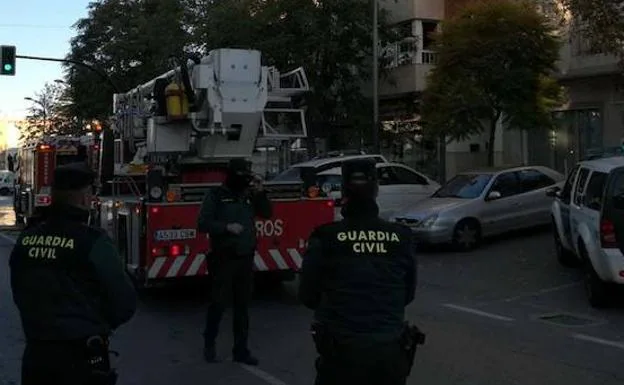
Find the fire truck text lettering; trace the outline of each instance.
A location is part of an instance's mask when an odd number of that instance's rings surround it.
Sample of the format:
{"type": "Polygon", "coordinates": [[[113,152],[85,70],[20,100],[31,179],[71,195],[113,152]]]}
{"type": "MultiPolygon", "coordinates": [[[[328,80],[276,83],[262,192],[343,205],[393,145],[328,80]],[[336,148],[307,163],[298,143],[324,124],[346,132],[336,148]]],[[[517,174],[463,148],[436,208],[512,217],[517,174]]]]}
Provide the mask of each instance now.
{"type": "Polygon", "coordinates": [[[262,237],[281,236],[283,233],[283,224],[284,226],[283,220],[279,219],[275,219],[277,220],[257,221],[256,224],[257,236],[262,237]]]}
{"type": "Polygon", "coordinates": [[[50,184],[49,181],[49,176],[50,160],[50,156],[48,152],[42,154],[44,158],[43,173],[43,184],[46,185],[50,184]]]}
{"type": "Polygon", "coordinates": [[[75,242],[73,238],[68,238],[56,236],[27,236],[22,239],[21,245],[26,246],[35,246],[58,247],[70,249],[74,249],[74,242],[75,242]]]}

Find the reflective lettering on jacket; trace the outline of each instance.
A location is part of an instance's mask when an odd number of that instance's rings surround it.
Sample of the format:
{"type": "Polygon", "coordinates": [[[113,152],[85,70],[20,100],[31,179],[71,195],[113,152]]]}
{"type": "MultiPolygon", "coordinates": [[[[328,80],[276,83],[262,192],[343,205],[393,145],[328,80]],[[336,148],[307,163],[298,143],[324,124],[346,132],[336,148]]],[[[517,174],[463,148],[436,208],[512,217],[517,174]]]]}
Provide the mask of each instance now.
{"type": "Polygon", "coordinates": [[[75,240],[71,238],[56,236],[32,235],[34,236],[26,236],[22,238],[21,245],[26,247],[28,257],[35,259],[57,259],[57,250],[61,248],[73,250],[75,246],[75,240]]]}
{"type": "Polygon", "coordinates": [[[384,254],[388,253],[387,243],[400,243],[401,240],[398,234],[394,232],[371,230],[361,230],[357,231],[337,232],[336,239],[340,242],[347,242],[351,244],[351,248],[354,253],[361,254],[371,253],[374,254],[384,254]]]}

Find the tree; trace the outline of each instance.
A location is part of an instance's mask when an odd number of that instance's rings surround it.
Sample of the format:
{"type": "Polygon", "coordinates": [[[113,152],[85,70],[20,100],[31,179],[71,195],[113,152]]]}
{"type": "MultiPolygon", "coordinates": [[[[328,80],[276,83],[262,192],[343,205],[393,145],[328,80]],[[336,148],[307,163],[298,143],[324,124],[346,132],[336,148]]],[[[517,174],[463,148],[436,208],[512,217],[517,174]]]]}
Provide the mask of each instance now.
{"type": "Polygon", "coordinates": [[[54,134],[72,134],[82,132],[82,125],[74,117],[69,114],[68,103],[65,87],[57,83],[46,83],[42,90],[36,93],[33,97],[29,98],[32,104],[28,111],[25,124],[20,127],[20,139],[32,139],[43,135],[54,134]]]}
{"type": "MultiPolygon", "coordinates": [[[[179,0],[104,0],[90,3],[88,7],[88,16],[78,21],[74,26],[77,30],[77,34],[71,41],[71,48],[67,58],[89,64],[107,74],[122,93],[171,69],[170,60],[171,56],[178,56],[188,46],[188,35],[182,22],[183,9],[179,0]]],[[[73,114],[82,118],[103,120],[111,114],[113,89],[103,79],[93,72],[69,64],[66,68],[66,80],[70,87],[70,96],[73,102],[72,109],[73,114]]]]}
{"type": "Polygon", "coordinates": [[[562,89],[552,77],[558,59],[560,43],[555,34],[555,26],[529,2],[504,0],[478,1],[466,7],[455,17],[442,23],[442,31],[436,38],[436,48],[438,52],[438,62],[428,79],[428,85],[423,98],[422,120],[428,135],[445,137],[449,140],[464,140],[476,134],[488,132],[488,164],[493,166],[495,133],[499,120],[509,128],[530,129],[543,129],[553,127],[554,123],[550,110],[561,101],[562,89]]]}
{"type": "Polygon", "coordinates": [[[613,54],[618,56],[624,60],[624,0],[562,0],[565,7],[577,20],[576,27],[577,31],[583,37],[588,39],[592,47],[592,51],[613,54]]]}

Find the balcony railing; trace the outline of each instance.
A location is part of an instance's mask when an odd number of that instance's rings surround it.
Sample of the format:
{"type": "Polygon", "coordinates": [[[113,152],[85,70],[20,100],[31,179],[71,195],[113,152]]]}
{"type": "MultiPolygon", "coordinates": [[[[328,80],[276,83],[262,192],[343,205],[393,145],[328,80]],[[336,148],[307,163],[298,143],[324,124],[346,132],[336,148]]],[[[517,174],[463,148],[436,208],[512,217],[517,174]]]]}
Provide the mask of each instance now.
{"type": "Polygon", "coordinates": [[[388,45],[382,50],[382,55],[387,61],[386,69],[391,69],[407,65],[414,65],[418,64],[431,65],[435,65],[437,61],[437,53],[429,50],[422,50],[418,51],[415,44],[411,42],[399,42],[388,45]]]}

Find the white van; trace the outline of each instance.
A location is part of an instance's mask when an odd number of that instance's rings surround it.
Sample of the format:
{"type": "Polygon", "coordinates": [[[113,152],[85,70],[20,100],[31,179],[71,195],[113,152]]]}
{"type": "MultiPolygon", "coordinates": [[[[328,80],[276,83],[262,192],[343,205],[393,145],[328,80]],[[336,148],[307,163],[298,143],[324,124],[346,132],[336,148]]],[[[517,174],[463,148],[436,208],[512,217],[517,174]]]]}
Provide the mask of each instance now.
{"type": "Polygon", "coordinates": [[[615,286],[624,284],[624,156],[611,157],[580,162],[572,169],[562,189],[552,188],[546,194],[556,197],[551,210],[554,229],[554,239],[558,261],[565,266],[582,266],[584,273],[584,281],[588,300],[593,307],[606,307],[614,298],[615,286]]]}

